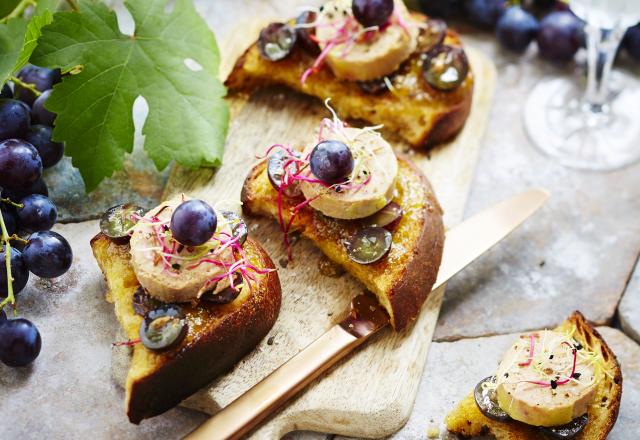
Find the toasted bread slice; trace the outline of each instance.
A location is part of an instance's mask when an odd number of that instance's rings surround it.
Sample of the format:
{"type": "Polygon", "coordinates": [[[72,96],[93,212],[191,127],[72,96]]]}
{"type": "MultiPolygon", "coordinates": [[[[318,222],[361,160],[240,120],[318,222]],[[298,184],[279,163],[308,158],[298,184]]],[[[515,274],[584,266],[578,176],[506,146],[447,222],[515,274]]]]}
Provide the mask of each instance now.
{"type": "MultiPolygon", "coordinates": [[[[581,313],[576,311],[555,330],[560,331],[570,331],[575,327],[574,339],[590,350],[600,354],[605,364],[604,370],[608,372],[599,383],[596,393],[588,411],[589,420],[583,431],[574,440],[604,440],[615,424],[619,409],[622,391],[622,374],[616,357],[598,332],[589,324],[581,313]]],[[[544,438],[538,429],[517,421],[499,422],[488,418],[481,413],[477,406],[472,393],[461,401],[458,405],[446,418],[446,424],[449,431],[468,437],[490,434],[498,440],[537,440],[544,438]]]]}
{"type": "MultiPolygon", "coordinates": [[[[421,77],[421,57],[424,47],[418,47],[411,57],[405,62],[395,74],[395,83],[403,85],[395,90],[376,94],[365,93],[356,82],[336,79],[328,65],[308,78],[303,86],[300,79],[304,71],[314,63],[314,57],[298,46],[287,58],[276,62],[265,60],[254,42],[237,61],[225,84],[232,91],[250,92],[257,88],[270,85],[281,85],[324,100],[331,97],[331,102],[338,114],[345,118],[367,121],[374,125],[383,124],[385,128],[398,134],[414,147],[419,148],[448,141],[462,129],[470,111],[474,79],[471,70],[464,82],[457,89],[447,92],[439,91],[432,87],[421,77]]],[[[444,43],[453,46],[462,46],[458,33],[448,30],[444,43]]],[[[418,13],[412,13],[416,21],[424,21],[426,17],[418,13]]]]}
{"type": "MultiPolygon", "coordinates": [[[[130,367],[126,382],[126,411],[130,421],[136,423],[167,411],[229,369],[254,348],[273,326],[279,311],[281,300],[281,289],[276,271],[260,276],[251,290],[246,285],[235,300],[228,304],[218,305],[201,301],[196,305],[182,304],[189,326],[188,334],[178,346],[163,352],[154,352],[147,349],[141,344],[134,344],[130,367]]],[[[129,245],[119,245],[99,234],[90,241],[94,255],[106,279],[108,288],[107,300],[114,304],[117,318],[127,338],[137,340],[142,317],[135,313],[132,304],[133,295],[140,285],[131,267],[129,245]]],[[[249,238],[242,247],[259,268],[274,268],[271,259],[257,242],[249,238]]]]}
{"type": "MultiPolygon", "coordinates": [[[[392,230],[393,241],[389,253],[379,261],[368,265],[358,264],[349,258],[343,242],[362,226],[358,220],[340,220],[327,217],[309,206],[302,209],[293,221],[292,230],[298,231],[317,245],[328,258],[339,264],[374,293],[390,315],[392,325],[397,330],[403,330],[418,314],[435,281],[443,252],[444,232],[441,209],[428,180],[411,162],[403,158],[398,159],[397,194],[393,200],[401,206],[404,213],[392,230]]],[[[241,198],[245,213],[251,215],[261,215],[278,218],[278,193],[270,183],[266,170],[266,162],[261,162],[253,168],[243,187],[241,198]]],[[[291,208],[300,203],[302,198],[283,198],[283,217],[285,222],[289,221],[291,208]]]]}

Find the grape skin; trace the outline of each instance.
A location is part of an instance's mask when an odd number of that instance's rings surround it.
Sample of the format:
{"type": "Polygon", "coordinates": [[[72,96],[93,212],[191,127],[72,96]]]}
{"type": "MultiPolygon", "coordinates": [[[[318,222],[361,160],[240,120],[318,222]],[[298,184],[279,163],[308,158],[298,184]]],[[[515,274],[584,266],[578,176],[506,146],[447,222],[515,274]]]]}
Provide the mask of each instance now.
{"type": "MultiPolygon", "coordinates": [[[[17,76],[22,82],[34,85],[38,91],[43,92],[52,88],[57,83],[61,81],[61,73],[59,69],[53,70],[32,65],[28,65],[21,69],[17,76]]],[[[34,103],[36,96],[32,91],[16,86],[15,96],[22,101],[30,106],[34,103]]]]}
{"type": "Polygon", "coordinates": [[[380,26],[384,25],[388,21],[394,10],[394,0],[353,0],[352,5],[353,14],[357,21],[365,27],[380,26]]]}
{"type": "MultiPolygon", "coordinates": [[[[17,294],[24,289],[29,278],[29,271],[25,262],[23,254],[12,246],[11,249],[11,272],[13,281],[12,285],[14,294],[17,294]]],[[[0,267],[0,298],[6,298],[8,293],[7,276],[6,278],[7,273],[5,265],[6,252],[6,248],[4,245],[0,253],[0,258],[2,263],[0,267]]]]}
{"type": "Polygon", "coordinates": [[[57,219],[57,209],[53,202],[47,197],[37,194],[32,194],[22,199],[20,203],[24,206],[18,210],[18,218],[20,225],[25,231],[30,232],[46,231],[52,228],[57,219]]]}
{"type": "Polygon", "coordinates": [[[538,32],[539,26],[537,21],[533,15],[518,6],[513,6],[506,11],[497,22],[496,29],[496,35],[499,42],[503,47],[514,52],[521,53],[525,51],[538,32]]]}
{"type": "Polygon", "coordinates": [[[343,142],[332,140],[328,140],[322,142],[315,146],[311,153],[309,160],[312,173],[319,179],[328,184],[342,183],[347,179],[353,170],[354,166],[354,161],[353,156],[349,148],[343,142]]]}
{"type": "Polygon", "coordinates": [[[42,177],[41,177],[30,185],[16,190],[12,190],[4,189],[2,192],[2,198],[6,198],[12,201],[17,203],[23,198],[31,194],[39,194],[45,196],[49,195],[48,188],[42,177]]]}
{"type": "Polygon", "coordinates": [[[39,355],[41,348],[41,336],[36,326],[26,319],[20,318],[21,319],[4,320],[0,326],[0,361],[11,367],[23,367],[28,365],[34,361],[39,355]]]}
{"type": "Polygon", "coordinates": [[[206,202],[196,199],[183,202],[179,205],[172,214],[170,226],[172,232],[175,239],[182,244],[188,246],[196,246],[201,245],[208,241],[213,235],[217,226],[217,217],[215,212],[206,202]]]}
{"type": "Polygon", "coordinates": [[[52,131],[51,127],[44,125],[32,125],[28,130],[23,139],[35,147],[39,154],[44,168],[48,168],[57,164],[62,158],[64,154],[64,144],[52,141],[52,131]]]}
{"type": "Polygon", "coordinates": [[[537,36],[537,41],[540,53],[543,58],[556,62],[565,62],[573,60],[574,56],[582,44],[583,38],[583,24],[574,14],[568,11],[559,11],[548,14],[540,23],[540,29],[537,36]]]}
{"type": "Polygon", "coordinates": [[[0,141],[21,136],[26,132],[30,125],[30,112],[28,106],[21,102],[13,99],[4,99],[0,99],[0,141]]]}
{"type": "Polygon", "coordinates": [[[59,234],[53,231],[41,231],[31,235],[25,248],[23,254],[27,266],[32,273],[43,278],[55,278],[61,276],[70,268],[73,257],[72,250],[66,239],[59,234]]]}
{"type": "Polygon", "coordinates": [[[51,127],[54,125],[56,114],[46,109],[45,105],[52,91],[51,90],[47,90],[33,102],[31,113],[33,123],[42,124],[51,127]]]}
{"type": "Polygon", "coordinates": [[[17,190],[34,183],[42,176],[42,162],[36,149],[30,144],[24,141],[16,139],[8,139],[0,143],[0,171],[0,186],[12,190],[17,190]]]}
{"type": "Polygon", "coordinates": [[[13,92],[9,84],[4,84],[0,92],[0,98],[6,98],[10,99],[13,98],[13,92]]]}

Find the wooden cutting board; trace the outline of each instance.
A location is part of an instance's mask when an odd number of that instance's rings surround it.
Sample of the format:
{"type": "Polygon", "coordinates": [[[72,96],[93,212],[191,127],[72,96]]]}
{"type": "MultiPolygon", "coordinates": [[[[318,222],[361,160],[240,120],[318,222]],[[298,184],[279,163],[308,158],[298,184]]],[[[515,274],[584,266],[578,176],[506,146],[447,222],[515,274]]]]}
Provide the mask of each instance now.
{"type": "MultiPolygon", "coordinates": [[[[250,437],[258,439],[276,439],[293,430],[310,430],[359,437],[377,438],[389,435],[401,428],[410,415],[441,305],[443,288],[430,295],[419,318],[409,331],[397,333],[387,329],[313,383],[288,406],[258,428],[250,437]]],[[[362,286],[348,275],[332,278],[320,274],[318,267],[325,259],[308,241],[302,240],[294,245],[294,261],[285,266],[286,256],[278,226],[271,220],[249,218],[250,234],[264,245],[278,267],[283,291],[283,302],[279,317],[268,337],[230,372],[185,401],[182,405],[212,414],[225,406],[315,339],[342,318],[352,298],[363,290],[362,286]]],[[[169,198],[181,192],[213,203],[223,203],[228,207],[238,201],[243,180],[259,154],[276,141],[300,145],[328,114],[321,102],[281,89],[269,89],[254,94],[249,100],[231,99],[232,120],[222,166],[218,171],[175,168],[170,178],[164,197],[169,198]]],[[[394,147],[410,155],[419,168],[428,176],[445,211],[445,225],[450,228],[461,221],[469,188],[490,108],[496,75],[492,62],[478,51],[468,48],[468,54],[476,79],[472,111],[464,129],[454,141],[426,154],[414,153],[401,143],[395,143],[394,147]]],[[[256,38],[259,27],[254,24],[233,33],[234,39],[222,45],[223,57],[221,76],[226,77],[238,55],[256,38]]],[[[115,376],[122,378],[127,366],[116,356],[114,363],[115,376]]]]}

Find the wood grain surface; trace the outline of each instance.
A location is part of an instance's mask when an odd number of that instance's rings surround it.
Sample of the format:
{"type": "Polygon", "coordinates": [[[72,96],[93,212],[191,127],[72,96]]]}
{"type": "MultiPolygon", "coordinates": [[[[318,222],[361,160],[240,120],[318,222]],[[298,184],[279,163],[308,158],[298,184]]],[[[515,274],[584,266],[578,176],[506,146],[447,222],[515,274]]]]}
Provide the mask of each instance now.
{"type": "MultiPolygon", "coordinates": [[[[414,326],[401,334],[386,329],[368,344],[313,383],[295,400],[253,433],[252,438],[269,439],[279,438],[290,431],[302,429],[362,437],[377,438],[396,432],[406,421],[411,411],[442,301],[443,288],[431,295],[414,326]]],[[[294,247],[294,262],[280,265],[279,273],[283,289],[283,302],[280,316],[269,336],[248,356],[229,373],[183,403],[187,407],[215,413],[319,336],[342,317],[352,297],[362,291],[362,286],[346,274],[336,279],[321,275],[318,268],[324,257],[308,242],[301,240],[294,247]]],[[[218,171],[174,169],[165,192],[165,198],[181,192],[230,207],[238,200],[244,178],[260,153],[273,143],[285,141],[291,143],[303,142],[327,113],[321,102],[281,89],[269,89],[255,93],[247,102],[236,97],[230,100],[233,116],[222,167],[218,171]]],[[[431,181],[444,208],[446,227],[452,227],[461,220],[481,140],[490,108],[496,74],[491,60],[469,47],[468,53],[476,78],[472,113],[464,129],[454,141],[426,154],[410,152],[411,158],[431,181]]],[[[250,218],[250,235],[261,241],[275,262],[286,262],[286,256],[278,226],[270,220],[250,218]]],[[[256,27],[248,25],[227,44],[223,44],[223,76],[237,55],[257,34],[246,31],[256,27]]],[[[399,151],[408,152],[408,147],[398,142],[392,142],[399,151]]],[[[117,371],[125,368],[116,355],[114,363],[117,371]]]]}

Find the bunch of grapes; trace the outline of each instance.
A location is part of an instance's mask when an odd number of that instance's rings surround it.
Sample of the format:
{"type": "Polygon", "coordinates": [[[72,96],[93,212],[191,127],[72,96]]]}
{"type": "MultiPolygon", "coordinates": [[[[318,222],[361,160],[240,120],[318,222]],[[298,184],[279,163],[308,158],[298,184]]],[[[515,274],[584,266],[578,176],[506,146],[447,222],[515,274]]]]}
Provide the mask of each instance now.
{"type": "Polygon", "coordinates": [[[60,161],[64,152],[64,145],[51,139],[55,115],[47,110],[44,105],[54,84],[60,81],[60,72],[29,65],[21,70],[13,81],[13,88],[9,83],[2,86],[0,97],[0,310],[0,361],[12,367],[24,366],[33,362],[40,352],[41,338],[38,329],[32,322],[22,318],[12,319],[7,318],[6,306],[11,305],[15,316],[17,311],[15,298],[27,283],[30,273],[43,278],[57,278],[68,270],[72,262],[72,250],[66,239],[56,232],[50,231],[57,218],[57,207],[48,197],[48,189],[42,178],[43,168],[51,167],[60,161]]]}
{"type": "MultiPolygon", "coordinates": [[[[578,50],[585,45],[584,23],[570,11],[566,2],[559,0],[524,0],[517,2],[502,0],[418,0],[425,14],[447,18],[465,17],[474,24],[486,29],[494,29],[498,41],[503,48],[516,53],[523,53],[535,39],[542,58],[555,62],[565,62],[573,60],[578,50]]],[[[640,61],[640,24],[628,29],[622,45],[633,59],[640,61]]]]}

